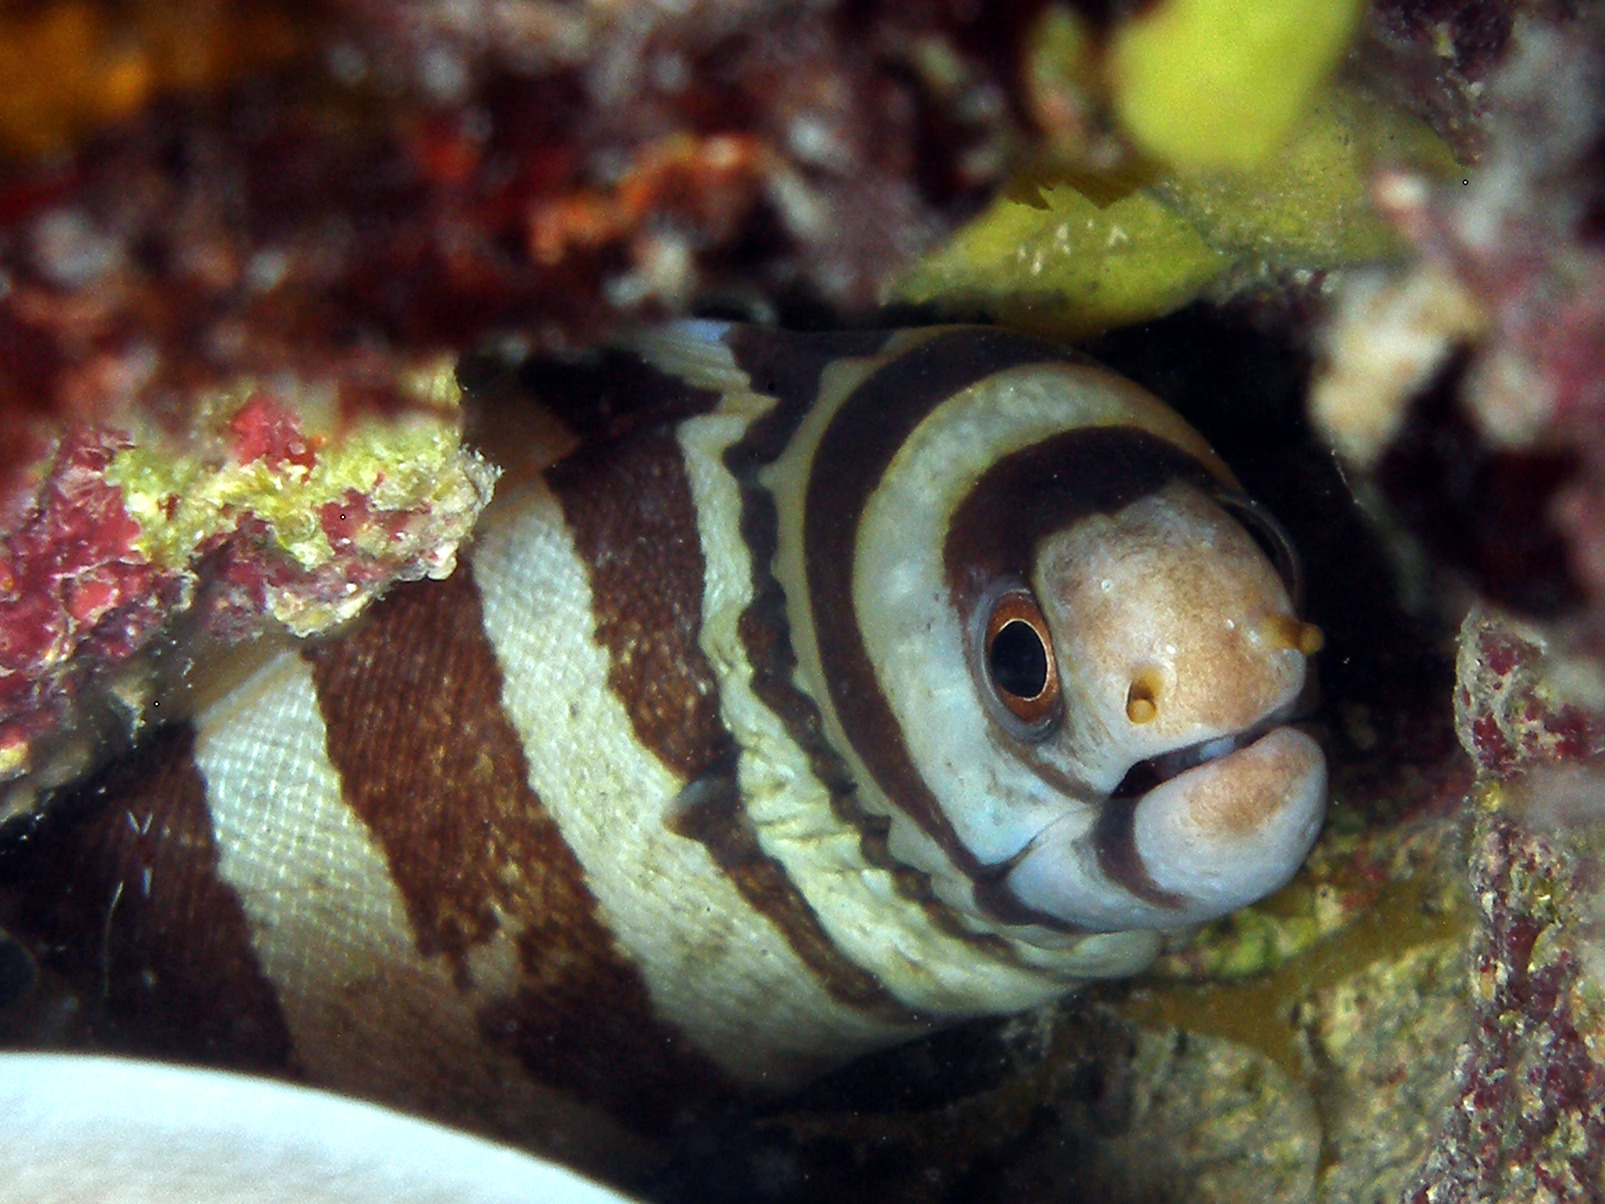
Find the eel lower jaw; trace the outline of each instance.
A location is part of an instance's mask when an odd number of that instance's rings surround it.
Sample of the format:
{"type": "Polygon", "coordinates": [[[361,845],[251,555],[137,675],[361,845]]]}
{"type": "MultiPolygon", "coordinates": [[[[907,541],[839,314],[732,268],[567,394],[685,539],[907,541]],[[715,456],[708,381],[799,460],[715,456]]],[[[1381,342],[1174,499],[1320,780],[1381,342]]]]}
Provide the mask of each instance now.
{"type": "Polygon", "coordinates": [[[1312,846],[1324,816],[1327,778],[1325,760],[1317,743],[1302,731],[1283,725],[1207,742],[1148,762],[1149,783],[1128,775],[1123,788],[1103,803],[1101,816],[1090,826],[1059,822],[1041,832],[1007,878],[1014,895],[1024,906],[1087,929],[1178,928],[1213,920],[1276,891],[1292,877],[1312,846]]]}

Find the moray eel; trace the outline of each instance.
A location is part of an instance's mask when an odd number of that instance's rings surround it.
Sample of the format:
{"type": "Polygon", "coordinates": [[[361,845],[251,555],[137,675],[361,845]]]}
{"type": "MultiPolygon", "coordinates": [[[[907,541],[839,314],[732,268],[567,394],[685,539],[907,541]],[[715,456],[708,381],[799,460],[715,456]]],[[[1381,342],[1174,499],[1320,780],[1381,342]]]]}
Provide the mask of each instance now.
{"type": "Polygon", "coordinates": [[[70,993],[97,1044],[290,1076],[446,1119],[614,1176],[653,1158],[654,1140],[712,1101],[793,1089],[848,1060],[963,1018],[1020,1011],[1148,963],[1164,931],[1217,918],[1282,886],[1305,858],[1324,815],[1325,763],[1316,742],[1291,724],[1320,633],[1297,616],[1294,560],[1284,538],[1195,431],[1148,393],[1077,354],[1006,332],[965,327],[812,335],[690,321],[646,332],[607,353],[531,369],[527,384],[566,437],[525,446],[456,576],[398,588],[345,636],[277,653],[65,799],[0,858],[0,924],[70,993]]]}

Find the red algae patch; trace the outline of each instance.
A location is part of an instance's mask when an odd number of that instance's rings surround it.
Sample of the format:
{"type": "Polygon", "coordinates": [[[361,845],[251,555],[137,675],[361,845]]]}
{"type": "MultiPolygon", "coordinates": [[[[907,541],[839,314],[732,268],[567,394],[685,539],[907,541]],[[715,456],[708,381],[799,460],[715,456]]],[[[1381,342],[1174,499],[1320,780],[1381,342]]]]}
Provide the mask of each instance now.
{"type": "Polygon", "coordinates": [[[496,471],[461,446],[457,391],[448,365],[437,364],[396,382],[406,408],[389,419],[373,415],[347,423],[331,417],[329,402],[246,383],[207,402],[204,421],[178,439],[153,430],[86,429],[62,439],[53,457],[38,466],[39,482],[17,526],[0,540],[0,798],[10,794],[0,812],[25,810],[38,790],[83,767],[83,739],[125,740],[161,701],[143,660],[179,634],[235,641],[279,630],[306,637],[347,621],[395,581],[449,575],[459,546],[490,496],[496,471]]]}

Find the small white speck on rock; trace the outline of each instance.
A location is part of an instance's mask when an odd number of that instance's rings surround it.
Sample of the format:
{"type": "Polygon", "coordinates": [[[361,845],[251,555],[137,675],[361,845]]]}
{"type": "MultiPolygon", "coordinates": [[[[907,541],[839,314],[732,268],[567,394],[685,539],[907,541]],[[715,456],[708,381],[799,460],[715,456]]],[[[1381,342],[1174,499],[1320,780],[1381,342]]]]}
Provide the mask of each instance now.
{"type": "Polygon", "coordinates": [[[120,241],[97,228],[86,214],[76,209],[54,209],[41,216],[31,229],[34,264],[52,282],[65,287],[78,288],[93,284],[118,269],[124,263],[124,251],[120,241]]]}

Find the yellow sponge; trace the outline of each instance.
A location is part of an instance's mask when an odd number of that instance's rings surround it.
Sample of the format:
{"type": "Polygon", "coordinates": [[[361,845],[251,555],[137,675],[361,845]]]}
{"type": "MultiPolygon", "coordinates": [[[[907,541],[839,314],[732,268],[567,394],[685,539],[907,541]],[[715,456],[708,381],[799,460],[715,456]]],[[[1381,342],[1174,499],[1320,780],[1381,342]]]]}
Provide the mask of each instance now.
{"type": "Polygon", "coordinates": [[[1007,193],[895,283],[891,300],[934,305],[944,317],[994,319],[1053,337],[1072,338],[1164,314],[1204,294],[1217,298],[1307,272],[1381,261],[1402,253],[1402,242],[1369,202],[1369,182],[1377,162],[1406,163],[1439,175],[1456,170],[1452,153],[1422,122],[1352,91],[1335,89],[1322,93],[1278,154],[1256,168],[1146,168],[1126,179],[1050,170],[1046,181],[1007,193]]]}
{"type": "Polygon", "coordinates": [[[1345,50],[1363,10],[1363,0],[1167,0],[1147,14],[1123,24],[1114,32],[1108,65],[1114,110],[1131,139],[1147,153],[1180,166],[1250,166],[1264,161],[1288,136],[1345,50]]]}

